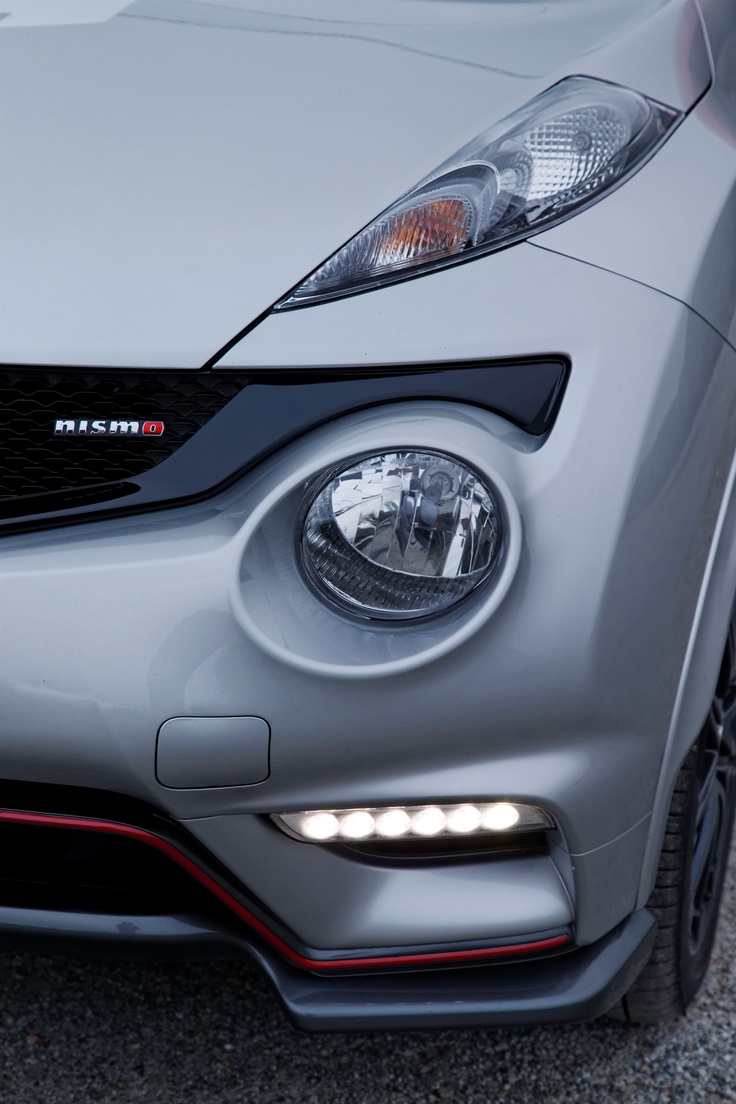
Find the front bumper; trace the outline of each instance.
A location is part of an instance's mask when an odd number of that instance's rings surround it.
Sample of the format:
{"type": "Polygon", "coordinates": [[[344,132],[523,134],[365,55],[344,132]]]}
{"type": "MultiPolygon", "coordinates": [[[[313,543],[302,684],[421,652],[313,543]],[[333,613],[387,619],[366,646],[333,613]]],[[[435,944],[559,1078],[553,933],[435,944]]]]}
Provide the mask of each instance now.
{"type": "MultiPolygon", "coordinates": [[[[441,325],[443,292],[456,315],[446,325],[466,343],[448,357],[487,355],[490,333],[499,356],[564,354],[573,365],[556,424],[546,438],[534,439],[498,415],[456,402],[407,399],[333,420],[290,443],[216,497],[176,509],[9,536],[3,541],[4,581],[0,599],[3,774],[8,778],[126,793],[165,811],[305,946],[347,957],[357,948],[466,947],[518,941],[573,926],[576,950],[557,959],[463,970],[466,977],[503,971],[545,972],[550,990],[527,1001],[560,1018],[568,984],[604,995],[597,1005],[570,997],[575,1017],[613,1000],[625,962],[642,963],[629,944],[600,982],[555,979],[563,961],[590,962],[649,895],[644,869],[669,800],[661,770],[676,769],[679,750],[667,740],[736,438],[736,355],[712,329],[683,305],[623,279],[525,245],[428,279],[289,316],[283,325],[312,327],[324,311],[323,340],[345,343],[330,319],[369,310],[363,300],[408,302],[418,324],[441,325]],[[341,457],[400,445],[431,447],[466,457],[516,504],[516,562],[503,579],[505,594],[490,590],[428,626],[386,632],[357,626],[322,608],[294,572],[292,529],[305,481],[341,457]],[[291,840],[267,824],[266,814],[292,810],[451,801],[489,797],[540,805],[559,825],[545,854],[470,863],[383,864],[291,840]],[[165,787],[156,775],[156,735],[167,720],[179,718],[264,718],[270,727],[270,775],[261,783],[181,788],[165,787]]],[[[292,966],[270,965],[262,959],[286,993],[292,966]]],[[[438,352],[409,334],[416,357],[438,352]]],[[[4,913],[13,928],[33,920],[4,913]]],[[[705,681],[697,690],[706,705],[712,689],[705,681]]],[[[499,1004],[498,1022],[513,1015],[499,1004]]]]}
{"type": "MultiPolygon", "coordinates": [[[[20,893],[21,901],[0,908],[0,943],[5,951],[30,950],[49,953],[166,958],[246,957],[254,961],[268,977],[289,1018],[306,1031],[574,1022],[594,1018],[612,1006],[628,988],[648,958],[654,938],[654,921],[646,910],[635,913],[591,947],[574,948],[568,931],[541,934],[537,939],[468,948],[400,948],[360,951],[358,957],[306,949],[257,903],[249,900],[212,858],[167,819],[138,805],[138,823],[14,809],[0,809],[0,833],[10,825],[66,838],[62,860],[43,887],[38,865],[39,840],[27,847],[21,874],[14,884],[2,866],[3,897],[20,893]],[[106,838],[136,841],[185,872],[194,892],[189,909],[171,912],[109,912],[112,873],[94,895],[88,859],[80,861],[79,839],[98,843],[106,838]],[[45,907],[38,892],[60,900],[71,885],[89,901],[87,909],[45,907]],[[31,908],[21,900],[29,891],[36,898],[31,908]]],[[[102,796],[21,786],[27,798],[94,803],[102,796]]],[[[119,805],[131,809],[132,803],[117,799],[119,805]]]]}

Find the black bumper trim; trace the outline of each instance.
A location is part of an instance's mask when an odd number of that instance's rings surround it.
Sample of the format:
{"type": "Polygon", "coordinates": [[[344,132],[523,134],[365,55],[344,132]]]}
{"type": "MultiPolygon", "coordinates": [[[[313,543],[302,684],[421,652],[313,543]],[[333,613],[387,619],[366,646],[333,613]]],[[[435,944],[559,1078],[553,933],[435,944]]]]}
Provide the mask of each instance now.
{"type": "Polygon", "coordinates": [[[301,1029],[312,1031],[383,1030],[556,1024],[582,1022],[603,1015],[629,988],[651,955],[656,929],[655,921],[647,910],[637,911],[597,943],[542,960],[409,974],[394,974],[323,978],[306,975],[267,954],[254,954],[273,985],[289,1018],[301,1029]]]}
{"type": "MultiPolygon", "coordinates": [[[[156,465],[122,482],[118,475],[106,485],[3,499],[0,503],[0,531],[22,531],[145,512],[203,501],[220,492],[282,446],[333,419],[360,410],[391,403],[418,400],[461,402],[487,409],[509,420],[540,440],[553,426],[569,374],[569,361],[559,354],[546,357],[394,366],[323,369],[225,369],[215,372],[190,371],[193,385],[201,386],[211,377],[213,390],[230,386],[238,392],[199,428],[156,465]]],[[[117,384],[124,393],[126,371],[116,372],[117,384]]],[[[164,422],[171,421],[168,410],[155,408],[164,422]]],[[[81,438],[62,438],[56,443],[65,446],[81,438]]],[[[51,372],[61,376],[63,370],[35,369],[40,374],[51,372]]],[[[175,373],[181,385],[187,373],[175,373]]],[[[4,369],[0,365],[0,392],[2,388],[4,369]]],[[[160,376],[150,371],[152,382],[160,376]]],[[[159,377],[165,385],[166,372],[159,377]]]]}

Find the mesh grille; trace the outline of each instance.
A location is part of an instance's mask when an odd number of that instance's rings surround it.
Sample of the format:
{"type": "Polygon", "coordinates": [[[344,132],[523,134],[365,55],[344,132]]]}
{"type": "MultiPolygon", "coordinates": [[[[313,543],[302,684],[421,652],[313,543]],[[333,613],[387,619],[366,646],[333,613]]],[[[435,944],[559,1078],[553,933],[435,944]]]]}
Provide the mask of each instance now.
{"type": "Polygon", "coordinates": [[[24,496],[67,491],[135,478],[165,460],[188,440],[246,385],[247,377],[237,372],[167,371],[160,372],[57,370],[28,368],[0,370],[0,503],[24,496]],[[102,436],[90,437],[54,436],[55,419],[160,420],[166,424],[162,437],[102,436]]]}

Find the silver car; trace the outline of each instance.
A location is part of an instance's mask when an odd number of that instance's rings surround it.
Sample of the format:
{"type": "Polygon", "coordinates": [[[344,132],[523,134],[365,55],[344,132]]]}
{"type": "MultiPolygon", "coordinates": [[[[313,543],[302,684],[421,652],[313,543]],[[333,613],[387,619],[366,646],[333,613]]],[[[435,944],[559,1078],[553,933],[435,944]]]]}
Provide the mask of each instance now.
{"type": "Polygon", "coordinates": [[[702,983],[713,942],[736,802],[736,640],[736,7],[728,0],[266,0],[9,0],[0,21],[0,551],[0,947],[184,955],[247,954],[266,972],[294,1023],[313,1030],[561,1022],[611,1014],[645,1024],[682,1013],[702,983]]]}

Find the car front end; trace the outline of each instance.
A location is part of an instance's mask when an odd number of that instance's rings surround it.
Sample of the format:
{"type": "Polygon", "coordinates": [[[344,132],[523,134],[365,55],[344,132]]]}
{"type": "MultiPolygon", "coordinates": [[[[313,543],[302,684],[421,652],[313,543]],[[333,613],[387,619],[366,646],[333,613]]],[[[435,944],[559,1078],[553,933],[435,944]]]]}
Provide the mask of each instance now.
{"type": "MultiPolygon", "coordinates": [[[[619,1003],[648,963],[661,921],[651,897],[682,771],[716,700],[732,704],[722,673],[736,582],[736,398],[733,115],[723,73],[736,31],[721,5],[606,5],[584,18],[554,3],[545,23],[533,5],[382,4],[380,18],[352,5],[349,34],[326,3],[249,13],[242,6],[138,1],[87,21],[0,25],[17,89],[43,64],[75,73],[19,107],[9,141],[37,138],[7,186],[16,203],[5,241],[19,267],[4,266],[2,568],[0,694],[2,701],[0,936],[7,946],[141,950],[152,954],[247,953],[266,971],[294,1022],[311,1030],[553,1022],[592,1018],[619,1003]],[[535,168],[517,161],[522,137],[590,105],[633,121],[624,159],[559,186],[560,204],[531,202],[535,168]],[[411,218],[439,235],[425,253],[384,260],[411,218]],[[694,156],[703,167],[703,189],[683,189],[694,156]],[[361,82],[379,58],[386,81],[361,82]]],[[[700,805],[721,801],[715,829],[702,812],[693,836],[711,840],[710,881],[722,879],[734,766],[719,744],[726,782],[698,767],[700,805]]],[[[577,121],[570,149],[587,156],[590,136],[577,121]]]]}

